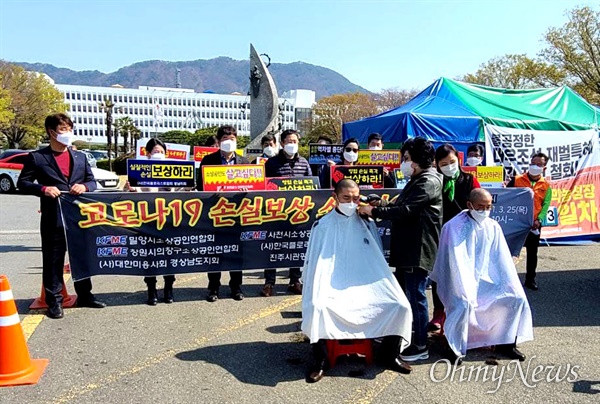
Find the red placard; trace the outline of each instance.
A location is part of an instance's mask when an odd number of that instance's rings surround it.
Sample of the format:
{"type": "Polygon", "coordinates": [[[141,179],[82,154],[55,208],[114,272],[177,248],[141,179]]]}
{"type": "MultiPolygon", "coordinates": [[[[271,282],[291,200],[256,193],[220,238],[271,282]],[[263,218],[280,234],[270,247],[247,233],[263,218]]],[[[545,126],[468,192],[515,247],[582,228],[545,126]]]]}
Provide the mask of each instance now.
{"type": "Polygon", "coordinates": [[[209,154],[211,154],[219,150],[219,148],[215,147],[198,146],[194,146],[194,161],[197,162],[201,162],[204,157],[209,154]]]}

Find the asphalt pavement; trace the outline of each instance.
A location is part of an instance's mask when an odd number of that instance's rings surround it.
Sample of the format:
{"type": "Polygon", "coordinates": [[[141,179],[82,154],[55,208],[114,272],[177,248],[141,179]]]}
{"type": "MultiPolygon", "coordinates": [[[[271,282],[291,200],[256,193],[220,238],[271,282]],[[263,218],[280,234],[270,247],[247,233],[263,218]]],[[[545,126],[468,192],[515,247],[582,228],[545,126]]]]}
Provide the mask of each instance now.
{"type": "MultiPolygon", "coordinates": [[[[521,344],[520,349],[529,357],[520,367],[486,349],[470,350],[463,365],[453,370],[440,360],[441,342],[432,338],[429,359],[415,364],[411,375],[400,375],[386,370],[377,364],[366,366],[360,358],[343,359],[317,384],[307,384],[303,379],[311,359],[309,345],[300,333],[300,297],[286,293],[286,271],[279,271],[275,297],[264,298],[259,295],[263,280],[261,271],[244,272],[245,299],[239,303],[228,296],[228,287],[221,287],[221,299],[215,303],[205,302],[207,279],[205,274],[177,275],[174,304],[145,305],[145,285],[140,277],[102,276],[93,278],[94,294],[109,304],[106,309],[67,308],[64,320],[52,320],[28,311],[29,304],[39,295],[41,286],[41,260],[38,201],[34,196],[0,195],[0,271],[9,277],[33,358],[46,358],[51,361],[38,385],[0,388],[0,403],[132,403],[153,402],[176,403],[365,403],[411,402],[464,403],[481,401],[532,403],[597,402],[600,397],[600,245],[542,247],[539,253],[539,292],[527,291],[534,318],[534,341],[521,344]]],[[[522,278],[524,273],[524,253],[517,267],[522,278]]],[[[74,293],[70,280],[67,288],[74,293]]]]}

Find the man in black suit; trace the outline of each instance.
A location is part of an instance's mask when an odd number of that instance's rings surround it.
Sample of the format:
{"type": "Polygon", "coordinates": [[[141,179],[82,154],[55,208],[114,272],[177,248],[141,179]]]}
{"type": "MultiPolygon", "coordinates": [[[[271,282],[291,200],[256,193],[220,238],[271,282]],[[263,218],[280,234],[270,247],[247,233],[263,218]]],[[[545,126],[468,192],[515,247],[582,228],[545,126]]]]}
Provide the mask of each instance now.
{"type": "MultiPolygon", "coordinates": [[[[197,182],[197,189],[201,191],[203,190],[202,166],[222,165],[249,164],[249,161],[245,158],[236,154],[237,142],[237,132],[234,127],[227,125],[219,127],[216,136],[220,150],[204,157],[201,162],[197,182]]],[[[231,296],[236,300],[243,300],[244,296],[241,289],[242,279],[242,271],[229,271],[230,275],[230,280],[229,284],[231,291],[231,296]]],[[[209,283],[208,287],[209,291],[207,301],[215,303],[218,299],[218,295],[220,286],[221,272],[208,272],[209,283]]]]}
{"type": "MultiPolygon", "coordinates": [[[[43,284],[48,307],[47,316],[51,318],[62,318],[64,314],[62,306],[63,269],[67,247],[64,228],[58,202],[61,192],[68,192],[74,195],[79,195],[85,192],[93,192],[96,188],[96,182],[86,157],[83,153],[69,149],[73,138],[73,122],[66,114],[57,114],[46,117],[45,128],[50,140],[50,146],[30,153],[16,184],[22,193],[40,197],[41,213],[41,224],[40,228],[42,245],[43,273],[43,284]]],[[[92,286],[90,278],[74,282],[75,290],[78,296],[77,305],[81,307],[104,308],[105,304],[95,299],[91,292],[92,286]]]]}

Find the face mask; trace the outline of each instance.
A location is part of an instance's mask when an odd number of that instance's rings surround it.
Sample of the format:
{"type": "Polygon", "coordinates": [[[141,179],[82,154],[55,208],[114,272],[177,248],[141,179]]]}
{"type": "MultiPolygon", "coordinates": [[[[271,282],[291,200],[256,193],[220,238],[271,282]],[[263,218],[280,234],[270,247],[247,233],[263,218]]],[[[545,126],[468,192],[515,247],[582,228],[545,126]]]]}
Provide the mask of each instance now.
{"type": "Polygon", "coordinates": [[[289,143],[284,146],[284,150],[287,154],[291,156],[295,155],[298,151],[298,144],[296,143],[289,143]]]}
{"type": "Polygon", "coordinates": [[[456,162],[442,167],[440,167],[441,172],[447,177],[453,178],[456,173],[459,171],[458,163],[456,162]]]}
{"type": "Polygon", "coordinates": [[[155,153],[150,156],[151,161],[152,160],[164,160],[166,156],[165,155],[164,153],[155,153]]]}
{"type": "Polygon", "coordinates": [[[268,157],[272,157],[276,155],[277,154],[277,150],[276,148],[271,146],[268,146],[263,149],[264,154],[268,157]]]}
{"type": "Polygon", "coordinates": [[[349,217],[357,213],[358,204],[354,203],[355,202],[351,202],[349,203],[338,203],[338,208],[344,215],[349,217]]]}
{"type": "Polygon", "coordinates": [[[467,165],[470,166],[477,166],[481,164],[482,163],[482,159],[478,157],[468,157],[466,161],[467,165]]]}
{"type": "Polygon", "coordinates": [[[413,175],[414,173],[414,169],[412,166],[412,161],[403,161],[400,168],[403,175],[405,177],[409,177],[413,175]]]}
{"type": "Polygon", "coordinates": [[[368,150],[382,150],[382,147],[378,146],[373,146],[368,148],[370,149],[368,150]]]}
{"type": "Polygon", "coordinates": [[[343,155],[345,160],[351,163],[353,163],[358,160],[358,154],[354,152],[344,152],[343,155]]]}
{"type": "Polygon", "coordinates": [[[490,216],[491,210],[486,210],[480,211],[472,209],[468,209],[471,215],[476,221],[480,223],[484,220],[490,216]]]}
{"type": "Polygon", "coordinates": [[[543,168],[536,165],[531,165],[529,168],[529,174],[531,174],[533,176],[537,176],[542,174],[543,172],[543,168]]]}
{"type": "Polygon", "coordinates": [[[233,152],[235,151],[237,147],[236,140],[225,140],[220,143],[220,149],[224,152],[228,153],[233,152]]]}
{"type": "Polygon", "coordinates": [[[64,133],[56,133],[56,140],[60,143],[68,147],[72,144],[73,138],[74,136],[72,132],[66,132],[64,133]]]}

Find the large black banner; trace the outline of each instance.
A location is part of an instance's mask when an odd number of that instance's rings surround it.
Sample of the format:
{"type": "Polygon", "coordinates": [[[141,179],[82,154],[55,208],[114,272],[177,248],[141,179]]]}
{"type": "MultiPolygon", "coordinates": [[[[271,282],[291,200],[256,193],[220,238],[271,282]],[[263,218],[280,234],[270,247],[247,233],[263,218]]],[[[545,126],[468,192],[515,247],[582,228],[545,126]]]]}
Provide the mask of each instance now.
{"type": "MultiPolygon", "coordinates": [[[[303,265],[311,228],[314,221],[330,211],[335,205],[331,190],[312,190],[308,191],[276,191],[216,193],[202,192],[114,193],[86,193],[80,196],[62,195],[59,199],[64,221],[72,274],[75,280],[103,274],[149,276],[181,273],[299,267],[303,265]]],[[[528,189],[511,188],[492,190],[495,201],[493,217],[500,222],[514,256],[520,250],[531,224],[532,196],[528,189]]],[[[390,255],[390,222],[377,222],[382,237],[386,259],[390,255]]],[[[386,199],[395,196],[400,190],[368,190],[386,199]]]]}
{"type": "MultiPolygon", "coordinates": [[[[331,190],[217,193],[199,192],[125,193],[86,193],[80,196],[62,195],[60,201],[65,227],[72,274],[75,280],[102,274],[114,274],[152,276],[156,275],[212,271],[299,267],[303,265],[311,227],[315,220],[330,211],[335,205],[331,190]]],[[[379,227],[389,257],[389,222],[379,222],[379,227]]],[[[383,198],[390,197],[389,192],[379,191],[383,198]]],[[[399,191],[391,190],[393,196],[399,191]]]]}

